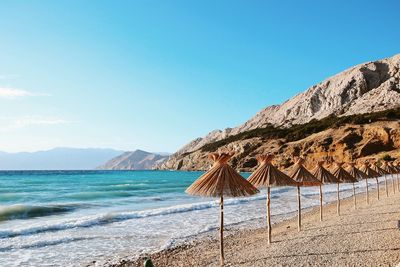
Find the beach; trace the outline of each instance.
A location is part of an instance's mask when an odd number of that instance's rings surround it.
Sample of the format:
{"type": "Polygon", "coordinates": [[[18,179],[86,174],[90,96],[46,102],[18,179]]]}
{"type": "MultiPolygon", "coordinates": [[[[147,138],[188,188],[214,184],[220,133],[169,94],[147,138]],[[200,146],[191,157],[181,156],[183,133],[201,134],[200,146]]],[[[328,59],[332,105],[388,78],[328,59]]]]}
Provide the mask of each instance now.
{"type": "MultiPolygon", "coordinates": [[[[184,191],[202,172],[137,171],[133,172],[112,171],[27,171],[23,172],[0,172],[0,266],[44,266],[50,263],[54,266],[120,266],[122,261],[130,262],[128,266],[143,266],[143,256],[150,255],[159,266],[215,266],[218,262],[218,232],[219,210],[218,199],[186,195],[184,191]]],[[[295,251],[293,247],[305,248],[302,243],[309,240],[302,235],[337,234],[342,230],[332,228],[331,224],[341,225],[336,214],[336,184],[323,186],[325,204],[333,203],[325,209],[325,222],[319,224],[319,187],[306,187],[301,189],[304,232],[297,233],[296,187],[276,187],[271,190],[271,206],[273,243],[268,249],[266,239],[266,190],[250,197],[225,199],[225,212],[226,262],[232,266],[244,264],[260,257],[280,256],[279,251],[289,255],[316,251],[313,247],[305,251],[295,251]],[[331,232],[327,233],[330,228],[318,230],[320,226],[331,226],[331,232]],[[294,239],[291,243],[284,242],[287,238],[294,239]]],[[[340,198],[350,198],[343,201],[341,220],[347,220],[352,209],[352,184],[340,184],[340,198]]],[[[376,204],[376,196],[371,192],[371,208],[385,205],[386,201],[398,199],[390,190],[389,200],[385,199],[383,178],[380,178],[381,201],[376,204]]],[[[365,180],[355,184],[360,211],[368,212],[364,203],[365,180]]],[[[393,213],[390,218],[385,217],[385,228],[396,226],[397,214],[393,213]]],[[[373,191],[376,186],[375,179],[369,179],[369,188],[373,191]]],[[[358,231],[357,225],[343,229],[343,231],[358,231]]],[[[373,218],[360,218],[356,223],[373,221],[373,218]]],[[[276,262],[290,261],[290,258],[276,258],[276,262]]],[[[398,207],[388,205],[387,210],[397,211],[398,207]]],[[[312,245],[319,248],[320,237],[312,245]]],[[[371,223],[363,227],[383,226],[371,223]]],[[[356,222],[344,221],[345,225],[356,222]]],[[[242,173],[247,178],[249,173],[242,173]]],[[[379,235],[386,233],[380,230],[379,235]]]]}
{"type": "MultiPolygon", "coordinates": [[[[381,196],[379,202],[375,191],[370,191],[370,204],[366,206],[365,193],[357,194],[357,210],[353,206],[353,197],[347,198],[341,201],[341,216],[336,215],[336,202],[324,206],[324,220],[320,223],[319,214],[319,207],[315,207],[303,214],[302,222],[303,230],[298,233],[296,217],[274,224],[272,230],[272,245],[267,245],[267,232],[265,228],[238,230],[227,228],[225,234],[225,252],[226,266],[396,266],[400,261],[400,231],[398,227],[398,221],[400,217],[400,193],[393,194],[391,189],[389,197],[385,196],[383,187],[381,186],[381,196]]],[[[109,264],[114,267],[143,266],[144,258],[148,257],[152,259],[154,266],[219,266],[219,243],[216,230],[213,236],[205,237],[186,244],[152,254],[142,255],[140,259],[131,261],[127,259],[121,260],[119,264],[109,264]]]]}

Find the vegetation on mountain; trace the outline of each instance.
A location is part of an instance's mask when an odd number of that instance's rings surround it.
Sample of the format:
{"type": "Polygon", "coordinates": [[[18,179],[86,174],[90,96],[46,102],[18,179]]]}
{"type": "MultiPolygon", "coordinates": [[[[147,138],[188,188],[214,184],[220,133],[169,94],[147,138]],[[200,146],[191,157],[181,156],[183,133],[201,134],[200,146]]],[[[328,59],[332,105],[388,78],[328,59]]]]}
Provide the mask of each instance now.
{"type": "MultiPolygon", "coordinates": [[[[214,151],[221,147],[233,142],[257,137],[263,139],[264,141],[272,139],[284,139],[288,142],[300,140],[305,138],[311,135],[325,130],[330,128],[334,129],[347,124],[353,124],[360,125],[379,121],[396,120],[400,120],[400,108],[392,109],[379,112],[360,114],[345,116],[329,116],[320,120],[312,120],[308,123],[296,125],[286,128],[279,128],[269,125],[267,127],[251,130],[234,135],[216,142],[207,144],[201,147],[201,151],[206,152],[214,151]]],[[[329,140],[324,140],[328,143],[329,143],[329,140]]],[[[356,140],[348,140],[352,142],[356,140]]]]}

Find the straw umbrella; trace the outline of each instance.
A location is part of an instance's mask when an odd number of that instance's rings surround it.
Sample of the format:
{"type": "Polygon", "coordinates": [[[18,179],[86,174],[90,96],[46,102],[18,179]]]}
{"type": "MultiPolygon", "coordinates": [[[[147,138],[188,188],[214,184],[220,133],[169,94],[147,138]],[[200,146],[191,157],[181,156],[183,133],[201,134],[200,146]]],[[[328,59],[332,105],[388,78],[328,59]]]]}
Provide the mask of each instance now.
{"type": "Polygon", "coordinates": [[[393,186],[397,187],[396,191],[400,192],[399,187],[399,179],[400,167],[395,164],[397,163],[392,162],[388,162],[388,164],[392,169],[392,175],[393,183],[397,184],[393,186]]]}
{"type": "MultiPolygon", "coordinates": [[[[369,200],[368,183],[368,179],[371,178],[375,178],[379,177],[379,174],[372,169],[368,166],[368,163],[364,163],[361,167],[360,170],[366,174],[367,176],[366,180],[365,178],[366,184],[366,203],[369,204],[369,200]]],[[[379,182],[378,184],[378,200],[379,198],[379,182]]]]}
{"type": "Polygon", "coordinates": [[[353,183],[357,182],[357,179],[350,175],[343,167],[343,163],[336,163],[337,166],[336,167],[333,171],[333,175],[339,180],[337,183],[337,214],[340,215],[340,183],[353,183]]]}
{"type": "Polygon", "coordinates": [[[323,167],[323,165],[324,161],[319,161],[316,167],[310,172],[322,183],[319,185],[320,193],[320,221],[324,220],[323,219],[323,196],[322,185],[325,184],[333,184],[338,182],[338,180],[336,177],[323,167]]]}
{"type": "Polygon", "coordinates": [[[293,179],[298,183],[297,188],[298,211],[298,231],[302,230],[301,229],[301,205],[300,190],[300,186],[318,186],[322,183],[303,166],[304,160],[303,158],[299,158],[295,164],[289,176],[293,179]]]}
{"type": "Polygon", "coordinates": [[[186,193],[193,195],[212,197],[220,197],[220,262],[221,266],[224,265],[223,233],[223,196],[233,197],[250,196],[259,192],[254,186],[245,179],[231,167],[227,164],[228,160],[234,155],[227,153],[212,153],[208,156],[215,162],[212,168],[195,181],[191,186],[186,189],[186,193]]]}
{"type": "Polygon", "coordinates": [[[392,162],[390,163],[392,167],[396,170],[395,174],[396,174],[397,187],[397,191],[400,192],[400,182],[399,178],[400,174],[400,162],[397,163],[397,164],[393,162],[392,164],[392,162]]]}
{"type": "Polygon", "coordinates": [[[395,193],[396,191],[395,174],[398,174],[398,169],[394,166],[392,162],[388,162],[387,164],[389,168],[389,171],[391,175],[392,179],[393,192],[395,193]]]}
{"type": "Polygon", "coordinates": [[[270,204],[270,187],[283,186],[295,186],[299,185],[295,181],[285,174],[277,169],[271,162],[273,158],[273,155],[258,155],[257,159],[259,163],[259,167],[252,173],[248,179],[250,183],[257,187],[267,187],[267,204],[266,202],[267,210],[267,216],[268,238],[268,244],[272,243],[271,242],[271,227],[270,204]]]}
{"type": "Polygon", "coordinates": [[[385,178],[386,191],[388,194],[387,187],[386,174],[389,174],[386,171],[379,167],[378,167],[376,163],[372,163],[371,165],[371,169],[378,173],[378,177],[376,177],[377,188],[378,192],[377,197],[379,201],[379,195],[380,197],[379,190],[379,179],[377,179],[381,176],[384,176],[385,178]]]}
{"type": "Polygon", "coordinates": [[[396,171],[397,175],[397,188],[400,193],[400,178],[399,180],[400,172],[400,162],[398,162],[396,166],[393,162],[393,166],[396,168],[397,172],[396,171]]]}
{"type": "MultiPolygon", "coordinates": [[[[355,163],[353,162],[350,163],[348,163],[348,167],[346,170],[350,175],[359,181],[359,180],[366,179],[369,177],[363,172],[357,168],[355,167],[355,163]]],[[[355,185],[353,182],[353,189],[354,205],[354,209],[356,209],[357,203],[356,198],[355,185]]]]}
{"type": "Polygon", "coordinates": [[[391,173],[392,170],[391,169],[388,165],[387,162],[383,162],[383,163],[380,168],[380,169],[386,173],[383,174],[385,181],[385,189],[386,197],[388,197],[389,193],[388,186],[387,175],[391,173]]]}
{"type": "MultiPolygon", "coordinates": [[[[381,164],[381,169],[385,171],[387,174],[385,176],[385,184],[386,182],[386,176],[390,174],[392,177],[393,194],[397,193],[396,192],[396,188],[394,183],[393,174],[396,170],[393,169],[389,164],[389,162],[384,161],[382,165],[381,164]]],[[[388,193],[386,193],[386,196],[388,196],[388,193]]]]}

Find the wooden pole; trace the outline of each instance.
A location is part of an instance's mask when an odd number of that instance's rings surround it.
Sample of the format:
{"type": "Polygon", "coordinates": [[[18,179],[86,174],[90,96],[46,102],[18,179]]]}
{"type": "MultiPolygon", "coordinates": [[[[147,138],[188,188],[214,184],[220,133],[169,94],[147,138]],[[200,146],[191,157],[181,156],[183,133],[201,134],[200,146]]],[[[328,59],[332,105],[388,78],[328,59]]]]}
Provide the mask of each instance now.
{"type": "Polygon", "coordinates": [[[340,193],[340,187],[338,182],[337,184],[337,213],[340,217],[340,196],[339,191],[340,193]]]}
{"type": "Polygon", "coordinates": [[[354,204],[354,208],[355,210],[357,205],[356,200],[356,196],[355,185],[353,182],[353,192],[354,204]]]}
{"type": "Polygon", "coordinates": [[[270,187],[267,187],[267,220],[268,236],[268,244],[272,243],[271,242],[271,223],[270,206],[270,187]]]}
{"type": "Polygon", "coordinates": [[[323,198],[322,185],[320,185],[320,190],[319,188],[320,194],[320,221],[323,221],[323,198]]]}
{"type": "Polygon", "coordinates": [[[298,230],[300,233],[301,229],[301,206],[300,191],[300,186],[297,186],[297,192],[298,208],[298,230]]]}
{"type": "Polygon", "coordinates": [[[396,180],[397,178],[397,189],[399,193],[400,191],[400,179],[399,178],[400,174],[395,175],[397,176],[396,180]]]}
{"type": "Polygon", "coordinates": [[[388,197],[388,190],[387,177],[388,176],[384,175],[385,181],[385,187],[386,197],[388,197]]]}
{"type": "Polygon", "coordinates": [[[378,177],[377,179],[376,177],[377,189],[377,198],[379,201],[380,197],[379,182],[379,181],[378,177]]]}
{"type": "Polygon", "coordinates": [[[395,179],[394,175],[392,174],[391,176],[392,180],[393,191],[394,195],[396,191],[395,183],[394,179],[395,179]]]}
{"type": "Polygon", "coordinates": [[[397,182],[398,192],[400,192],[400,179],[399,178],[400,174],[397,174],[397,182]]]}
{"type": "Polygon", "coordinates": [[[223,266],[224,264],[224,250],[223,233],[223,226],[224,222],[223,219],[224,215],[223,200],[223,196],[221,196],[220,199],[220,265],[223,266]]]}
{"type": "Polygon", "coordinates": [[[369,198],[368,183],[368,179],[365,179],[366,183],[366,203],[369,204],[369,198]]]}

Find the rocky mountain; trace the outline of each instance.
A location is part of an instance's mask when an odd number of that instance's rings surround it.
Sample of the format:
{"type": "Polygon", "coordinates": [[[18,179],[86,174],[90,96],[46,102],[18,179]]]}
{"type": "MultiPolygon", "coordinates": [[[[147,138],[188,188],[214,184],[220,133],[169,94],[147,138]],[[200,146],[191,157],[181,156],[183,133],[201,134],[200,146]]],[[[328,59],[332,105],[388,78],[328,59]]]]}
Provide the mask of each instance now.
{"type": "Polygon", "coordinates": [[[105,170],[144,170],[151,169],[156,164],[161,164],[169,156],[164,153],[162,155],[148,152],[140,150],[136,150],[134,151],[129,151],[122,154],[108,161],[104,164],[96,168],[98,169],[105,170]]]}
{"type": "Polygon", "coordinates": [[[50,150],[33,152],[26,152],[12,153],[0,152],[0,170],[84,170],[95,169],[95,167],[109,159],[115,157],[123,152],[119,150],[90,148],[55,148],[50,150]]]}
{"type": "MultiPolygon", "coordinates": [[[[400,107],[400,53],[390,58],[361,64],[344,71],[309,88],[305,92],[301,93],[281,104],[267,107],[259,112],[252,118],[238,127],[212,131],[207,136],[193,140],[178,151],[163,163],[155,167],[162,169],[195,169],[205,167],[187,159],[193,159],[195,154],[201,157],[204,153],[198,151],[205,145],[228,139],[252,130],[272,126],[278,128],[289,128],[295,125],[304,124],[313,120],[319,120],[331,116],[341,117],[350,115],[377,112],[394,108],[400,107]]],[[[246,146],[241,140],[235,147],[242,147],[246,146]]],[[[257,142],[250,144],[255,146],[257,142]]],[[[245,141],[251,143],[249,139],[245,141]]]]}

